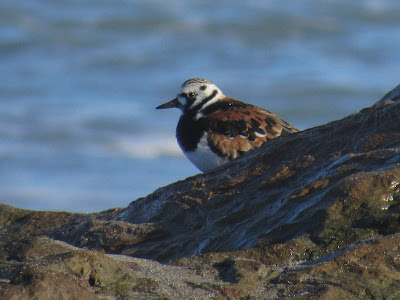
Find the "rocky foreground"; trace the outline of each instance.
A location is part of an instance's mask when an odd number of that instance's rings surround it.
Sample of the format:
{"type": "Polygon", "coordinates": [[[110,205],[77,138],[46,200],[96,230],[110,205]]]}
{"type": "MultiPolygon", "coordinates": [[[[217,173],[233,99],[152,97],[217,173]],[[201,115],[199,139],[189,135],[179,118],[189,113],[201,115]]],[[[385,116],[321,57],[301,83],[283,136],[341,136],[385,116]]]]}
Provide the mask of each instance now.
{"type": "Polygon", "coordinates": [[[148,196],[134,201],[125,209],[116,209],[90,214],[31,211],[0,205],[0,299],[280,299],[285,298],[310,299],[400,299],[400,100],[400,85],[376,104],[344,119],[275,140],[241,158],[213,172],[195,176],[159,189],[148,196]]]}

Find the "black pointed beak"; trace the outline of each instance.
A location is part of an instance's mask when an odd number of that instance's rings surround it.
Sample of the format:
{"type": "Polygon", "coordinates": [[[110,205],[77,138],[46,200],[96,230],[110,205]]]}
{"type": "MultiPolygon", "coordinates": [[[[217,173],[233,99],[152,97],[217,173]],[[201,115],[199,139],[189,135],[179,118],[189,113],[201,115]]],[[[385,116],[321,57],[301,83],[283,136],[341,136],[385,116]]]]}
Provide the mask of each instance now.
{"type": "Polygon", "coordinates": [[[177,98],[174,99],[157,107],[156,108],[156,109],[160,109],[173,108],[179,107],[180,104],[178,100],[177,99],[177,98]]]}

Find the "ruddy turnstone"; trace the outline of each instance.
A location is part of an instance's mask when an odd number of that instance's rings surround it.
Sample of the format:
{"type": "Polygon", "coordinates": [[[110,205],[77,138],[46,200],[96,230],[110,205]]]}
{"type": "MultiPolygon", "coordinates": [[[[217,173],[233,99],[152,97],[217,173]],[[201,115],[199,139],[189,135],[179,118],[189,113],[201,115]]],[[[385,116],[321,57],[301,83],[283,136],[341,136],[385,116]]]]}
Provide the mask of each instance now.
{"type": "Polygon", "coordinates": [[[182,111],[176,130],[177,141],[184,153],[195,166],[204,172],[212,170],[242,155],[246,152],[260,146],[266,141],[293,133],[298,132],[298,130],[271,112],[226,96],[222,92],[216,85],[206,79],[194,78],[186,81],[182,84],[177,97],[170,101],[157,107],[157,109],[178,108],[182,111]]]}

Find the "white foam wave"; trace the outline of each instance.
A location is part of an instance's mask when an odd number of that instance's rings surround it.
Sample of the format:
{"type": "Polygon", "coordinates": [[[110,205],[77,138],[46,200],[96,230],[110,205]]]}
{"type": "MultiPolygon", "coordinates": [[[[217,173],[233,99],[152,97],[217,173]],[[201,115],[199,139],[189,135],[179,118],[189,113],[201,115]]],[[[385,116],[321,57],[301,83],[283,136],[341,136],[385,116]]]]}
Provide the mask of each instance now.
{"type": "Polygon", "coordinates": [[[113,144],[113,148],[114,148],[133,158],[148,159],[164,156],[170,156],[179,157],[183,156],[183,154],[177,143],[175,139],[162,136],[153,136],[137,137],[137,135],[135,139],[130,138],[123,138],[113,144]]]}

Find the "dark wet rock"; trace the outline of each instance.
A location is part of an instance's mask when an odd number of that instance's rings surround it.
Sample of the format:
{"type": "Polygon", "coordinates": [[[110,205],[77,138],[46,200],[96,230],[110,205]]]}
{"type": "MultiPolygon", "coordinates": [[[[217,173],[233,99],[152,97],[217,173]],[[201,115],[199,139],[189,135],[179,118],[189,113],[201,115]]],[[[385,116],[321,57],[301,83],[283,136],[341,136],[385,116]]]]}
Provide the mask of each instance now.
{"type": "Polygon", "coordinates": [[[302,299],[321,299],[400,298],[400,278],[400,113],[400,85],[374,105],[344,119],[275,140],[239,159],[210,173],[197,175],[159,189],[148,196],[133,202],[125,209],[115,209],[93,214],[76,214],[64,212],[36,212],[0,205],[0,299],[11,299],[182,299],[276,299],[296,297],[302,299]]]}

